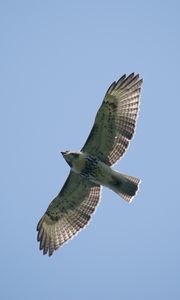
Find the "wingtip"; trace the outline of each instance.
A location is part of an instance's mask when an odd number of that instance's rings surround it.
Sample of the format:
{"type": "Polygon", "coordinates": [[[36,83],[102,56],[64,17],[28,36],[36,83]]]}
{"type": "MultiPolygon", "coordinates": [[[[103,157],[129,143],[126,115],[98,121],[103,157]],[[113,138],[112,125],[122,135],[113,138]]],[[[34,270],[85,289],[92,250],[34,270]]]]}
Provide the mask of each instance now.
{"type": "Polygon", "coordinates": [[[111,92],[114,88],[116,85],[116,81],[114,81],[109,87],[106,93],[106,95],[110,93],[111,93],[111,92]]]}
{"type": "Polygon", "coordinates": [[[140,86],[143,82],[143,78],[139,79],[140,77],[139,73],[132,72],[132,73],[128,74],[130,75],[123,74],[118,80],[113,82],[108,89],[106,93],[106,95],[109,94],[115,89],[115,90],[120,88],[129,86],[130,85],[136,84],[138,82],[140,86]]]}

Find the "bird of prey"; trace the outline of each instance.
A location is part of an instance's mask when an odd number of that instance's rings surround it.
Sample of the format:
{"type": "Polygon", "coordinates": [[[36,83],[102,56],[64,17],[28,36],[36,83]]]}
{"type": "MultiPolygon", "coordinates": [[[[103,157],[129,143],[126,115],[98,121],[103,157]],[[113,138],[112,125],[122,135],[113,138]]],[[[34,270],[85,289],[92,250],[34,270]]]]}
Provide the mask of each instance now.
{"type": "Polygon", "coordinates": [[[119,195],[128,202],[131,202],[138,189],[140,179],[120,173],[110,167],[115,163],[123,156],[134,133],[136,124],[137,115],[139,110],[140,94],[143,80],[139,78],[139,74],[132,73],[128,76],[124,75],[116,82],[113,82],[106,93],[102,103],[98,111],[91,131],[81,151],[77,152],[67,151],[61,152],[64,158],[70,167],[70,173],[64,185],[59,193],[50,204],[37,226],[38,235],[37,238],[40,243],[40,250],[43,250],[43,254],[47,254],[51,256],[53,252],[79,232],[88,222],[100,199],[101,186],[107,187],[119,195]]]}

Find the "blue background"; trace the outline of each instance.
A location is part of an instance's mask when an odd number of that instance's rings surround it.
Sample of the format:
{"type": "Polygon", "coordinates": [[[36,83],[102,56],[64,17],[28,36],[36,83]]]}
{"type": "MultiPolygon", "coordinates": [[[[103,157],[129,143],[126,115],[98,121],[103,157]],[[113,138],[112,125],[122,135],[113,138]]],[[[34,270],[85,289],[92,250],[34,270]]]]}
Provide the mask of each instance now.
{"type": "Polygon", "coordinates": [[[180,34],[179,1],[129,1],[79,1],[6,1],[0,0],[0,94],[1,166],[0,171],[1,179],[0,199],[1,207],[0,230],[1,241],[0,254],[0,267],[1,279],[0,298],[4,300],[15,299],[57,299],[72,300],[107,299],[120,300],[180,299],[180,234],[179,157],[179,112],[180,106],[179,91],[180,47],[179,38],[180,34]],[[103,189],[102,200],[90,225],[73,240],[56,252],[51,258],[41,255],[36,238],[36,225],[51,200],[60,191],[70,169],[59,152],[67,149],[78,150],[82,147],[93,123],[96,112],[109,85],[125,73],[140,73],[144,80],[141,109],[136,134],[124,158],[116,165],[115,169],[142,179],[140,191],[132,204],[128,204],[108,189],[103,189]]]}

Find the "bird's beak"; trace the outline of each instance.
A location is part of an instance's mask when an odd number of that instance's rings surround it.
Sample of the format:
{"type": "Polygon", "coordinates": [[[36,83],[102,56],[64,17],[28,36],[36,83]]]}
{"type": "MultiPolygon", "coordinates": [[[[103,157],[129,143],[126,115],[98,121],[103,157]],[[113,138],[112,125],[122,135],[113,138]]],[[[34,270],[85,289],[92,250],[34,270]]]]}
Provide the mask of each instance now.
{"type": "Polygon", "coordinates": [[[64,156],[63,157],[67,155],[68,153],[69,155],[69,151],[63,151],[60,153],[64,156]]]}

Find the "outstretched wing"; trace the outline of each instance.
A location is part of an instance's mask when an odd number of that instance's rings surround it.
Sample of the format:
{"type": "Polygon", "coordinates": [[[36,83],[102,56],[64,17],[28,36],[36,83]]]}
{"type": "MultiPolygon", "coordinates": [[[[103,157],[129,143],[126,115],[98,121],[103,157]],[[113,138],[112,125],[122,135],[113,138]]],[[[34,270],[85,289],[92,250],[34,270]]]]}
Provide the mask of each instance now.
{"type": "Polygon", "coordinates": [[[40,243],[40,250],[43,250],[43,254],[48,253],[50,257],[56,249],[57,250],[63,243],[72,238],[75,234],[87,224],[90,218],[92,213],[94,212],[100,198],[100,186],[87,181],[74,172],[70,171],[70,173],[62,189],[58,195],[51,203],[48,208],[46,212],[40,220],[37,226],[38,236],[37,238],[40,243]]]}
{"type": "Polygon", "coordinates": [[[113,82],[106,93],[102,104],[100,108],[97,113],[93,127],[85,144],[82,149],[82,151],[94,155],[102,161],[109,165],[113,164],[124,154],[133,135],[135,130],[136,121],[139,108],[141,86],[142,84],[142,79],[139,80],[139,76],[132,73],[127,78],[124,74],[117,82],[113,82]]]}

